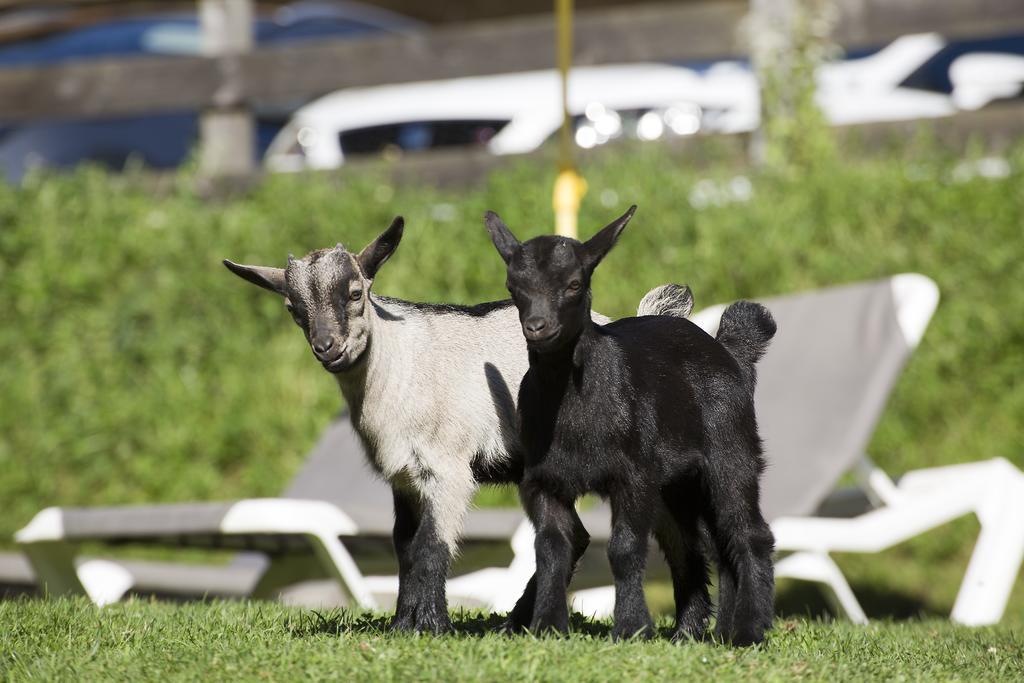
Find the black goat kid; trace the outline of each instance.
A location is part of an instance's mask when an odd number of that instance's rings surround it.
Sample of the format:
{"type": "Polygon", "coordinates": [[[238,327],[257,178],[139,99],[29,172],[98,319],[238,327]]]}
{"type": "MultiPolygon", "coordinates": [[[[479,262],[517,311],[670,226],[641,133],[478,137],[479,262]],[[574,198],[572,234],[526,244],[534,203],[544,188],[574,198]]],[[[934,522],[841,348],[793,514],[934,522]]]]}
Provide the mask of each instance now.
{"type": "Polygon", "coordinates": [[[497,215],[489,211],[485,219],[491,238],[508,268],[507,285],[517,308],[529,351],[529,369],[521,384],[518,405],[526,463],[520,491],[525,509],[536,529],[537,585],[532,631],[568,629],[567,584],[575,560],[573,504],[579,496],[593,491],[609,499],[612,509],[612,531],[608,551],[616,592],[613,638],[652,634],[653,628],[642,587],[649,537],[661,533],[662,509],[668,512],[686,546],[684,554],[665,552],[673,573],[678,636],[700,636],[711,615],[702,529],[712,540],[718,561],[720,593],[716,631],[720,638],[742,645],[760,642],[773,617],[773,536],[759,508],[759,478],[764,466],[754,410],[755,365],[777,328],[767,308],[750,302],[733,303],[723,315],[717,341],[688,320],[664,316],[625,318],[601,327],[590,322],[590,282],[594,269],[615,243],[636,209],[632,208],[585,243],[564,237],[542,236],[520,244],[497,215]]]}

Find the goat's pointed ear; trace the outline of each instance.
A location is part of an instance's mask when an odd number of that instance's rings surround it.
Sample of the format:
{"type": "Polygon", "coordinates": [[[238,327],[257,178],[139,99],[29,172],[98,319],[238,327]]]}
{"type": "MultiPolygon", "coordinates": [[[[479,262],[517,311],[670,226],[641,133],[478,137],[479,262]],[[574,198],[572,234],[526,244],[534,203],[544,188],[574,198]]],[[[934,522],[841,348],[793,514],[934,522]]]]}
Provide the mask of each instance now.
{"type": "Polygon", "coordinates": [[[359,253],[357,260],[367,279],[373,280],[381,267],[388,259],[398,246],[402,238],[404,230],[404,217],[396,216],[389,227],[359,253]]]}
{"type": "Polygon", "coordinates": [[[493,243],[504,262],[508,264],[516,250],[520,247],[520,243],[500,217],[493,211],[485,212],[484,221],[493,243]]]}
{"type": "Polygon", "coordinates": [[[609,224],[583,244],[585,264],[588,270],[592,271],[616,243],[621,233],[629,222],[637,209],[637,205],[632,205],[624,214],[609,224]]]}
{"type": "Polygon", "coordinates": [[[249,282],[282,295],[286,293],[285,270],[279,268],[238,264],[226,259],[222,261],[230,271],[249,282]]]}

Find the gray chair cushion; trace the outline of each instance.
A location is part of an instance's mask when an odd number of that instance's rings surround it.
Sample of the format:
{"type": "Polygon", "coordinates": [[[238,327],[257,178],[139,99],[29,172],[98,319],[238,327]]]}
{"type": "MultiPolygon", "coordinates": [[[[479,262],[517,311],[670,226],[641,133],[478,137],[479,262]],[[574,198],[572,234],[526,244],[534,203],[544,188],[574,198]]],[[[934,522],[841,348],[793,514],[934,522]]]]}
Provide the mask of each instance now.
{"type": "Polygon", "coordinates": [[[769,466],[763,480],[762,509],[769,520],[785,515],[808,515],[814,513],[837,484],[838,479],[864,454],[892,389],[911,351],[897,321],[890,279],[882,280],[763,300],[775,318],[779,328],[758,368],[758,383],[755,397],[758,420],[769,466]]]}

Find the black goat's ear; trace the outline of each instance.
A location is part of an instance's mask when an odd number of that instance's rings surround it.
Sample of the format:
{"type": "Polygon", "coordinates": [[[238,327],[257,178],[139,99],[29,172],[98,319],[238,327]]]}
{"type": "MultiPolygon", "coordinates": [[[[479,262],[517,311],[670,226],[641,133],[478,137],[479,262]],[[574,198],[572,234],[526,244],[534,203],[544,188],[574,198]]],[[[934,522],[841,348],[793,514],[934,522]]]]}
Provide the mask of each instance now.
{"type": "Polygon", "coordinates": [[[621,233],[629,222],[637,209],[637,205],[632,205],[624,214],[609,224],[583,244],[584,259],[586,268],[591,272],[595,268],[616,243],[621,233]]]}
{"type": "Polygon", "coordinates": [[[240,277],[251,283],[282,295],[285,295],[285,270],[281,268],[245,265],[235,263],[226,259],[222,262],[231,271],[240,277]]]}
{"type": "Polygon", "coordinates": [[[494,211],[486,211],[484,218],[485,224],[493,243],[504,262],[508,264],[515,252],[519,248],[520,243],[500,217],[494,211]]]}
{"type": "Polygon", "coordinates": [[[387,261],[399,244],[402,238],[404,230],[404,219],[400,216],[396,216],[387,230],[386,230],[360,252],[357,259],[363,272],[368,279],[372,280],[383,264],[387,261]]]}

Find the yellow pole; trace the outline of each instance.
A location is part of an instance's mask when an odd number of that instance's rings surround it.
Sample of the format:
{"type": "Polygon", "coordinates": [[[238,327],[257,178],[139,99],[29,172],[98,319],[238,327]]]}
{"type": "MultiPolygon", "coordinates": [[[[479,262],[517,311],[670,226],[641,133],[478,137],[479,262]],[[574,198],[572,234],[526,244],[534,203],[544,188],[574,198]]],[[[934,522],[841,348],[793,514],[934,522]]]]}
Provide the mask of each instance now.
{"type": "Polygon", "coordinates": [[[555,0],[557,19],[557,58],[561,81],[561,91],[563,118],[560,134],[559,155],[559,172],[554,185],[553,196],[553,205],[555,216],[555,233],[577,239],[577,220],[581,200],[586,191],[586,184],[582,177],[576,172],[573,160],[573,144],[572,129],[568,98],[568,79],[572,61],[573,45],[572,17],[573,9],[573,0],[555,0]]]}

